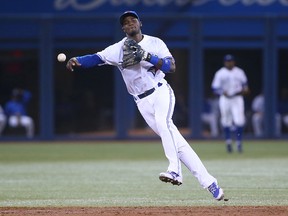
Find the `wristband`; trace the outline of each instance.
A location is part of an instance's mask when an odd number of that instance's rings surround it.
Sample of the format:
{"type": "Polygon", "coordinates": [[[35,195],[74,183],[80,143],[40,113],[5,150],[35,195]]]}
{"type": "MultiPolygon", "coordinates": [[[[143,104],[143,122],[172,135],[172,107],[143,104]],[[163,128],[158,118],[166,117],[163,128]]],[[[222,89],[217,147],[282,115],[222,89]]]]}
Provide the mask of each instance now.
{"type": "MultiPolygon", "coordinates": [[[[162,59],[162,64],[160,68],[158,69],[160,69],[165,73],[169,72],[171,68],[171,60],[167,58],[163,58],[165,59],[162,59]]],[[[156,56],[149,53],[148,54],[146,60],[147,61],[151,63],[152,64],[157,67],[157,66],[159,62],[160,58],[156,56]]]]}
{"type": "Polygon", "coordinates": [[[158,64],[159,60],[159,58],[157,56],[153,55],[152,56],[149,52],[147,56],[147,61],[151,63],[155,66],[158,64]]]}
{"type": "Polygon", "coordinates": [[[161,68],[160,69],[164,72],[169,72],[171,68],[171,59],[166,58],[162,59],[163,62],[161,68]]]}

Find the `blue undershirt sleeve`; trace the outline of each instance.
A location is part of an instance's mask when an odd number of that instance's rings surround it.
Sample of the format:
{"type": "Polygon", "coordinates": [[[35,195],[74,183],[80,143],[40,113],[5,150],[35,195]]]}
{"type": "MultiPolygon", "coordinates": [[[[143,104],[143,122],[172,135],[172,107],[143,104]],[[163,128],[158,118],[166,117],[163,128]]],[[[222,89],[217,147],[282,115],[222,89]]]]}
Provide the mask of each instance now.
{"type": "Polygon", "coordinates": [[[223,90],[219,88],[218,89],[216,88],[212,88],[213,93],[220,96],[221,95],[223,94],[223,90]]]}
{"type": "Polygon", "coordinates": [[[81,67],[85,68],[94,67],[92,66],[97,66],[104,63],[104,61],[96,54],[90,54],[92,55],[87,55],[76,57],[76,58],[81,65],[81,67]]]}

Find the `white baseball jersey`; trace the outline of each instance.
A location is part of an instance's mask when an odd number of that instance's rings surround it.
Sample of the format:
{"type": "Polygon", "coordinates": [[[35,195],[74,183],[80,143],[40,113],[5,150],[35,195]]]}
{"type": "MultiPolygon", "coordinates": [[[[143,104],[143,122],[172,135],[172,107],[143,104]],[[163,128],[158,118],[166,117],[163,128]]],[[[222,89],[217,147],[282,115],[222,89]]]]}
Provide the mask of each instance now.
{"type": "MultiPolygon", "coordinates": [[[[123,46],[126,38],[123,38],[120,42],[116,43],[97,53],[104,62],[106,64],[117,66],[121,72],[129,93],[134,96],[134,98],[148,90],[155,88],[153,92],[141,99],[140,98],[136,99],[136,102],[138,109],[148,125],[150,126],[153,131],[161,137],[162,144],[164,149],[165,155],[169,162],[168,171],[175,172],[182,178],[181,162],[183,162],[190,171],[198,180],[202,187],[207,188],[214,182],[218,182],[215,178],[209,174],[201,161],[197,155],[175,126],[172,120],[172,116],[174,111],[175,99],[174,93],[170,86],[164,78],[165,74],[160,70],[155,71],[155,66],[146,61],[141,61],[139,64],[123,69],[121,65],[123,54],[123,46]]],[[[160,58],[173,57],[164,42],[160,39],[152,36],[144,35],[144,38],[138,43],[143,49],[151,54],[156,55],[160,58]]]]}
{"type": "MultiPolygon", "coordinates": [[[[118,67],[122,75],[128,91],[131,95],[136,96],[152,88],[157,86],[158,82],[164,78],[165,74],[161,70],[155,71],[155,67],[150,63],[146,61],[141,61],[140,64],[137,64],[124,69],[121,66],[122,59],[123,53],[123,48],[124,42],[127,38],[125,37],[119,42],[112,45],[108,47],[102,51],[97,53],[103,61],[107,64],[113,65],[118,67]]],[[[160,39],[152,36],[144,35],[144,38],[138,44],[146,51],[161,58],[172,57],[170,52],[164,42],[160,39]]]]}
{"type": "Polygon", "coordinates": [[[215,73],[214,78],[212,82],[212,89],[218,89],[221,94],[219,101],[219,106],[221,114],[221,122],[224,127],[229,127],[233,125],[233,122],[237,126],[243,126],[245,123],[244,102],[243,95],[236,95],[243,90],[243,86],[247,84],[247,78],[243,70],[236,66],[229,70],[225,67],[223,67],[215,73]],[[231,97],[227,97],[223,94],[224,92],[231,97]]]}
{"type": "Polygon", "coordinates": [[[233,70],[229,70],[225,67],[222,67],[221,69],[217,71],[214,77],[212,84],[212,88],[215,89],[221,89],[222,92],[226,92],[229,96],[232,96],[239,92],[241,92],[243,88],[244,87],[242,86],[247,84],[247,78],[244,72],[240,67],[235,66],[231,69],[233,70]]]}
{"type": "Polygon", "coordinates": [[[263,113],[264,111],[264,95],[260,94],[261,95],[258,95],[253,99],[252,104],[252,111],[256,112],[260,112],[263,113]]]}

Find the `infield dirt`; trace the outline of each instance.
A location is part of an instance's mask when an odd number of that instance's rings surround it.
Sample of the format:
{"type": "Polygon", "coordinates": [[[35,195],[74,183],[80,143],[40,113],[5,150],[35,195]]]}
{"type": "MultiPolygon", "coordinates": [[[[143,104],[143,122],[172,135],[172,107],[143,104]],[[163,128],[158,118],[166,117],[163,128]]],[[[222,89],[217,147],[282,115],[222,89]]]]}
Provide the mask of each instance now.
{"type": "Polygon", "coordinates": [[[36,208],[21,207],[17,208],[13,207],[4,207],[0,208],[1,216],[93,216],[97,215],[106,216],[135,216],[139,215],[160,216],[192,216],[237,216],[270,216],[274,215],[281,216],[288,216],[288,206],[232,206],[210,207],[172,207],[167,207],[70,207],[54,208],[50,207],[36,208]]]}

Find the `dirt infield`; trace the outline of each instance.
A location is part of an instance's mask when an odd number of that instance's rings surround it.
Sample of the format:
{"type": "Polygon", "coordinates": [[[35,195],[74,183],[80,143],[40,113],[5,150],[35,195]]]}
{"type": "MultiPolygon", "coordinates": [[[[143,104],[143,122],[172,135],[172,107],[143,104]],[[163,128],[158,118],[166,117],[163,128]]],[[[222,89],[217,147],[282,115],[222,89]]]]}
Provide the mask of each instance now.
{"type": "Polygon", "coordinates": [[[191,216],[189,215],[198,216],[244,216],[269,216],[273,215],[282,216],[288,216],[288,206],[257,206],[253,207],[249,206],[222,206],[220,207],[85,207],[53,208],[22,208],[4,207],[0,208],[1,216],[59,216],[93,216],[97,215],[106,216],[135,216],[139,215],[160,216],[191,216]]]}

